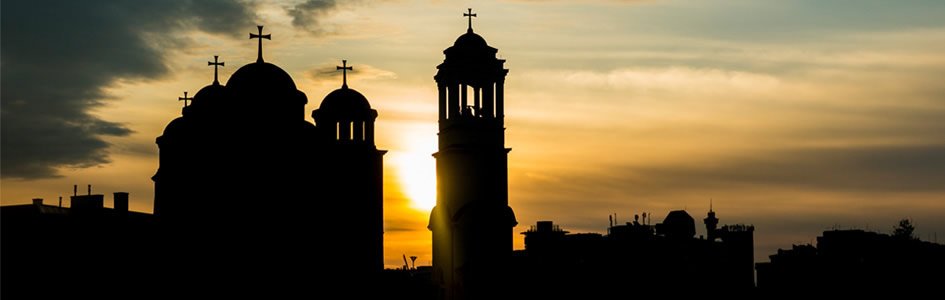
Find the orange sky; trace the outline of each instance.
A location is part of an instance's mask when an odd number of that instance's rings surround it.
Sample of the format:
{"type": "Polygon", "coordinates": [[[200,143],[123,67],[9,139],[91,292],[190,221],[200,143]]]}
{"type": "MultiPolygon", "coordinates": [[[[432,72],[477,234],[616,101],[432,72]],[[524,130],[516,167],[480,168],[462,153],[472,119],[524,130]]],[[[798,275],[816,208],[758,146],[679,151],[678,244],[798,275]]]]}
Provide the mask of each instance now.
{"type": "MultiPolygon", "coordinates": [[[[763,260],[777,248],[810,241],[824,229],[856,227],[888,232],[899,218],[912,217],[923,240],[945,230],[945,91],[941,82],[945,67],[945,8],[939,1],[913,1],[912,5],[879,1],[797,1],[773,3],[752,1],[455,1],[408,1],[345,2],[306,6],[310,1],[261,1],[246,5],[256,19],[233,22],[235,28],[185,24],[170,28],[140,28],[133,37],[152,49],[168,72],[151,74],[113,71],[97,89],[102,96],[85,109],[95,118],[119,124],[133,131],[125,135],[95,135],[107,142],[108,162],[76,160],[51,164],[59,175],[26,178],[4,168],[1,194],[4,205],[70,195],[72,184],[92,184],[96,192],[130,191],[133,210],[151,211],[153,192],[151,178],[158,165],[154,139],[181,110],[176,97],[210,83],[213,71],[204,62],[218,54],[227,65],[221,69],[221,81],[256,56],[255,41],[244,39],[258,21],[274,39],[265,43],[267,60],[287,70],[310,100],[306,110],[311,112],[328,92],[340,86],[340,74],[331,71],[343,58],[355,66],[348,83],[367,97],[378,111],[377,146],[391,151],[385,156],[385,254],[388,267],[401,266],[402,254],[419,256],[418,265],[430,262],[430,233],[425,229],[434,194],[436,137],[436,90],[432,77],[445,49],[466,29],[461,13],[470,5],[479,15],[473,26],[508,62],[506,104],[511,206],[515,209],[522,231],[538,220],[553,220],[572,232],[603,232],[612,212],[625,222],[641,211],[652,212],[659,222],[669,210],[687,209],[697,220],[703,218],[711,198],[722,223],[748,223],[756,225],[756,257],[763,260]]],[[[29,101],[4,94],[4,123],[18,101],[29,101]]],[[[8,71],[7,51],[10,25],[4,24],[4,72],[8,71]]],[[[9,81],[20,73],[3,73],[4,92],[19,87],[9,81]]],[[[63,47],[82,61],[81,49],[63,47]]],[[[516,233],[515,247],[522,248],[522,237],[516,233]]],[[[43,72],[70,72],[66,67],[43,72]]]]}

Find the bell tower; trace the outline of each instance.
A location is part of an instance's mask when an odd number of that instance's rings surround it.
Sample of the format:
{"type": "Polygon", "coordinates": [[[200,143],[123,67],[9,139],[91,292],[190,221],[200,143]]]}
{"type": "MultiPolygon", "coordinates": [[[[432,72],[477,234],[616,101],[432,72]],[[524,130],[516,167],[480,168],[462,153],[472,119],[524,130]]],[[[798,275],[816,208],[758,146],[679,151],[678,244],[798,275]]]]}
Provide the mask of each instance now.
{"type": "Polygon", "coordinates": [[[455,41],[454,45],[444,51],[445,59],[434,78],[438,86],[439,126],[439,151],[434,154],[437,164],[437,204],[431,213],[429,228],[433,236],[433,256],[434,280],[439,283],[442,295],[447,299],[471,299],[496,298],[488,293],[504,290],[500,285],[506,283],[502,269],[507,266],[512,253],[513,227],[518,223],[508,202],[508,188],[507,155],[511,149],[504,146],[504,83],[508,70],[504,68],[505,60],[496,58],[497,49],[489,46],[483,38],[472,31],[471,18],[477,16],[470,11],[463,15],[470,18],[469,29],[455,41]]]}

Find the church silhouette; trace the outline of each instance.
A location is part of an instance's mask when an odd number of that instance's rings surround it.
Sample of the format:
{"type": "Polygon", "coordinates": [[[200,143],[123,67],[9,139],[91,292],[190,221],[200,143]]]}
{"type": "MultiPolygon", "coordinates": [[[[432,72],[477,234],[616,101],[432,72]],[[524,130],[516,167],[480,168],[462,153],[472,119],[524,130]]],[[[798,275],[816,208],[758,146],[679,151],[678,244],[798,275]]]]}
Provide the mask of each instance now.
{"type": "MultiPolygon", "coordinates": [[[[306,121],[304,107],[308,100],[285,70],[263,60],[263,39],[271,39],[271,34],[263,34],[263,26],[258,26],[258,33],[250,33],[250,39],[258,39],[258,59],[241,67],[222,85],[218,81],[216,68],[225,65],[216,58],[207,64],[215,68],[213,82],[199,90],[191,99],[185,95],[181,100],[193,102],[183,108],[182,116],[171,121],[156,142],[159,148],[160,166],[153,178],[155,189],[154,214],[168,236],[206,251],[214,270],[230,270],[222,273],[255,278],[261,273],[279,274],[291,269],[332,269],[339,279],[355,275],[366,280],[376,276],[383,268],[383,150],[378,150],[374,143],[374,125],[377,114],[365,96],[348,86],[346,72],[353,69],[344,60],[342,86],[328,94],[312,114],[315,124],[306,121]],[[245,259],[235,268],[229,256],[260,259],[245,259]]],[[[292,282],[298,276],[288,276],[276,282],[292,282]]]]}

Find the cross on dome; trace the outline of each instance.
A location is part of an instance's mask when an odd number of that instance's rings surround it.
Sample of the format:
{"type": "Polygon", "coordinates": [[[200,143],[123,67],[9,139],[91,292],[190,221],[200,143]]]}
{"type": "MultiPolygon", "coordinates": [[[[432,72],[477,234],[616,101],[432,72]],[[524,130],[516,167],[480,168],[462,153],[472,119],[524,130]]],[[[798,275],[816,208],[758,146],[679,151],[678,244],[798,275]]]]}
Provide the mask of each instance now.
{"type": "Polygon", "coordinates": [[[184,91],[184,96],[178,98],[178,101],[184,101],[184,107],[187,107],[188,105],[188,101],[192,101],[193,99],[193,97],[188,97],[188,92],[186,91],[184,91]]]}
{"type": "Polygon", "coordinates": [[[219,85],[218,76],[218,67],[221,67],[225,65],[224,61],[223,63],[218,61],[218,56],[214,54],[214,60],[215,61],[211,62],[208,61],[208,66],[214,66],[214,79],[213,84],[218,85],[219,85]]]}
{"type": "Polygon", "coordinates": [[[257,25],[258,31],[260,33],[256,34],[250,33],[250,39],[254,39],[255,38],[259,40],[258,43],[258,55],[257,62],[259,63],[263,62],[262,49],[262,39],[267,39],[271,40],[271,34],[262,34],[263,26],[264,25],[257,25]]]}
{"type": "Polygon", "coordinates": [[[336,66],[336,70],[342,70],[343,72],[343,84],[342,88],[343,88],[347,89],[346,76],[346,74],[348,70],[352,70],[353,72],[353,66],[347,66],[346,61],[347,60],[343,60],[343,65],[341,66],[336,66]]]}
{"type": "Polygon", "coordinates": [[[473,17],[477,17],[477,14],[472,12],[471,8],[468,8],[468,12],[463,14],[464,17],[468,17],[468,32],[472,32],[472,19],[473,17]]]}

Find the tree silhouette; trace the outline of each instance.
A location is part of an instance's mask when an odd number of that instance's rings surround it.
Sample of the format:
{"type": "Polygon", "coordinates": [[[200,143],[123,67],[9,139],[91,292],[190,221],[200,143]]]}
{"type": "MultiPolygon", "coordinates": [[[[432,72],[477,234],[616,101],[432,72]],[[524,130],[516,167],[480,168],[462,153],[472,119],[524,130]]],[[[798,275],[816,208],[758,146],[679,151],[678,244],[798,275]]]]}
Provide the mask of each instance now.
{"type": "Polygon", "coordinates": [[[895,226],[892,236],[897,238],[906,239],[913,239],[915,238],[913,234],[915,229],[914,225],[911,222],[908,218],[906,218],[899,221],[897,226],[895,226]]]}

